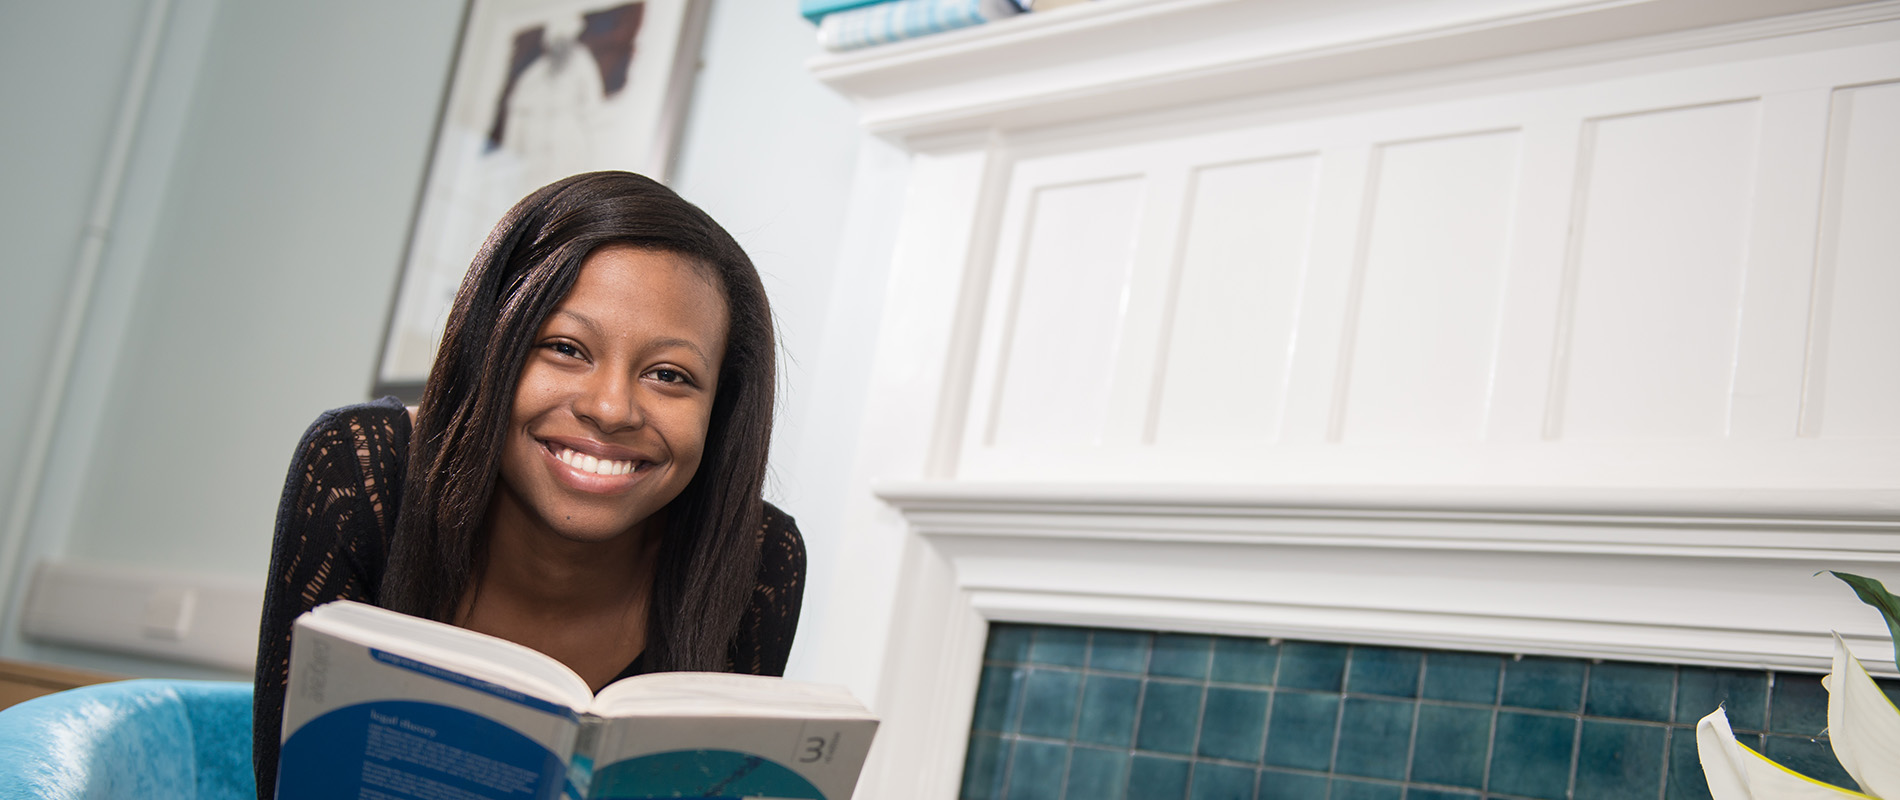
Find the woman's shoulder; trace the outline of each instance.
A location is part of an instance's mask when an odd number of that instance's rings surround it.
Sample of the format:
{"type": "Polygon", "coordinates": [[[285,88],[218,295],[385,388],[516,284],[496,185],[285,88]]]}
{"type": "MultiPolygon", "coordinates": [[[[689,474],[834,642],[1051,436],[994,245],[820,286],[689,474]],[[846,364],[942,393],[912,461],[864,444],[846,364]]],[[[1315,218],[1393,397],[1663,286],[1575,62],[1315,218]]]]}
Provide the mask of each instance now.
{"type": "Polygon", "coordinates": [[[764,502],[760,535],[762,542],[769,546],[774,544],[793,545],[802,554],[804,547],[801,534],[793,517],[769,502],[764,502]]]}
{"type": "Polygon", "coordinates": [[[329,442],[354,441],[367,444],[406,445],[411,428],[410,418],[402,402],[394,396],[386,396],[376,400],[333,408],[323,412],[307,427],[298,449],[307,451],[311,446],[329,442]]]}

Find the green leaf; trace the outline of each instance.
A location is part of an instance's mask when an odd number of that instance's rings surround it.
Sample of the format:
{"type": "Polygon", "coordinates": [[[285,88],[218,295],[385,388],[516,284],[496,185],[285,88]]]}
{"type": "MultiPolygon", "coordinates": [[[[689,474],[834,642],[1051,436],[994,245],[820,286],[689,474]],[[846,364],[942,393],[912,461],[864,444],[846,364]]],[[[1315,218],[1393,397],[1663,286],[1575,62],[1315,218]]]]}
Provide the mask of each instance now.
{"type": "Polygon", "coordinates": [[[1889,629],[1894,646],[1896,663],[1900,665],[1900,598],[1889,592],[1879,580],[1830,570],[1831,574],[1847,583],[1856,593],[1862,601],[1880,610],[1889,629]]]}

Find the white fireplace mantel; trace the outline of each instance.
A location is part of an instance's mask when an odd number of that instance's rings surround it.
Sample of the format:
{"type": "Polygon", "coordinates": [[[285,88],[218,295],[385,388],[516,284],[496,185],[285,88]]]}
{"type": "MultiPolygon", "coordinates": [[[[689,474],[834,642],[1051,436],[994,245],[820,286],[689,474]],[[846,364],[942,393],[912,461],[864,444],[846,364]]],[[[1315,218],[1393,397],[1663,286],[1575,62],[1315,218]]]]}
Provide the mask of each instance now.
{"type": "Polygon", "coordinates": [[[886,719],[860,797],[954,797],[988,622],[1019,621],[1802,670],[1824,670],[1834,629],[1877,671],[1892,674],[1884,626],[1824,569],[1900,580],[1899,234],[1900,2],[1628,0],[1099,0],[1082,6],[812,61],[811,72],[851,100],[896,156],[861,160],[859,207],[895,240],[850,484],[821,670],[850,682],[886,719]]]}

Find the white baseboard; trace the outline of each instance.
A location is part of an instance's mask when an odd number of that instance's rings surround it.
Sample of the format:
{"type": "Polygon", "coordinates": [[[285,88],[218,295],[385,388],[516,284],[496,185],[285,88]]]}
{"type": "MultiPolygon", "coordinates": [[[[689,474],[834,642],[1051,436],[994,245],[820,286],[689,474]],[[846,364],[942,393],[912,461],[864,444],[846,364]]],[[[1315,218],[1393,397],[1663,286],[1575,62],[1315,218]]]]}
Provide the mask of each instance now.
{"type": "Polygon", "coordinates": [[[247,672],[254,665],[263,587],[231,577],[89,564],[42,562],[35,570],[21,622],[22,634],[31,639],[247,672]]]}

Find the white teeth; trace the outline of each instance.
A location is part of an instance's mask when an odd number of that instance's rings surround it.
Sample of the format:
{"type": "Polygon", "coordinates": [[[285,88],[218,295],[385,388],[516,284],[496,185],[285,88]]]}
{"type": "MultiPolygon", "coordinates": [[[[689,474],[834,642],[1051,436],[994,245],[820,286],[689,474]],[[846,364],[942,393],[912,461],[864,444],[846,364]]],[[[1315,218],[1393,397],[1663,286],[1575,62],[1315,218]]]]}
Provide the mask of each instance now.
{"type": "Polygon", "coordinates": [[[578,470],[595,474],[610,476],[625,475],[634,471],[635,461],[618,461],[601,459],[566,448],[561,448],[556,454],[556,458],[578,470]]]}

